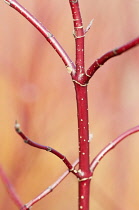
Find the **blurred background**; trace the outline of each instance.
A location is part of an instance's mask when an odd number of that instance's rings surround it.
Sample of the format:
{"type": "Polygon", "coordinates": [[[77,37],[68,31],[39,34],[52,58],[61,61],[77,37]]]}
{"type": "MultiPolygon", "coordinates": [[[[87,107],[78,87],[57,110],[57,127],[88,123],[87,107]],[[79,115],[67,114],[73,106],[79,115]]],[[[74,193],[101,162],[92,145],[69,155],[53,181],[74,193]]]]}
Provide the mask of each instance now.
{"type": "MultiPolygon", "coordinates": [[[[57,158],[52,154],[31,147],[23,143],[22,139],[15,133],[14,126],[15,120],[18,120],[24,133],[32,140],[41,144],[50,146],[56,149],[62,153],[73,163],[78,157],[77,123],[76,114],[76,105],[74,89],[70,76],[67,72],[61,60],[53,49],[32,25],[20,15],[2,1],[0,1],[0,163],[9,178],[14,186],[23,203],[26,203],[52,184],[66,169],[65,165],[57,158]]],[[[122,55],[112,59],[105,64],[94,76],[89,83],[89,106],[90,132],[94,136],[90,146],[91,154],[91,159],[108,143],[118,136],[123,132],[139,123],[139,46],[122,55]]],[[[139,202],[138,196],[139,192],[139,134],[135,134],[129,137],[106,156],[100,163],[95,172],[91,185],[90,210],[117,210],[130,209],[138,210],[139,202]]],[[[127,42],[139,36],[139,28],[138,24],[139,14],[139,0],[134,0],[130,1],[126,0],[107,0],[89,1],[80,0],[80,5],[85,28],[94,17],[94,19],[92,27],[86,36],[86,49],[85,47],[86,69],[90,66],[94,60],[106,52],[127,42]]],[[[28,1],[20,0],[19,2],[24,6],[52,32],[74,61],[75,57],[74,48],[73,28],[70,9],[68,1],[49,0],[32,0],[28,1]]],[[[77,209],[77,181],[71,173],[54,191],[34,206],[33,210],[64,210],[77,209]]],[[[0,209],[11,210],[16,210],[18,209],[10,198],[1,180],[0,181],[0,209]]]]}

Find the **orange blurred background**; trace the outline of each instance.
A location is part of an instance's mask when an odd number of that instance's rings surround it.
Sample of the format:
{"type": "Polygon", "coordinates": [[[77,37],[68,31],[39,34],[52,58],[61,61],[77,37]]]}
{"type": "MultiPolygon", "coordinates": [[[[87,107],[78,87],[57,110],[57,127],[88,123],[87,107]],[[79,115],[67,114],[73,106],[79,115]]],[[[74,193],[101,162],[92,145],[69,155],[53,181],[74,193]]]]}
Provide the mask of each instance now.
{"type": "MultiPolygon", "coordinates": [[[[77,159],[78,153],[77,126],[75,93],[71,79],[64,66],[61,60],[52,48],[32,25],[31,25],[20,15],[2,1],[0,1],[0,119],[0,163],[14,186],[23,203],[26,203],[37,195],[54,182],[66,169],[65,165],[57,158],[52,154],[31,147],[23,143],[22,139],[14,132],[14,123],[17,119],[22,129],[29,138],[36,142],[53,147],[62,153],[72,162],[77,159]]],[[[105,64],[94,76],[90,82],[89,87],[89,105],[90,131],[94,136],[90,146],[91,152],[91,159],[107,144],[123,132],[139,123],[139,46],[122,55],[112,59],[105,64]]],[[[138,178],[139,172],[139,167],[138,163],[139,159],[139,133],[129,137],[104,158],[96,170],[91,185],[90,210],[115,210],[132,209],[137,210],[139,205],[139,182],[138,178]]],[[[131,40],[139,35],[139,28],[138,24],[139,14],[139,0],[130,1],[126,0],[86,1],[80,0],[80,4],[85,28],[94,17],[94,19],[92,27],[86,36],[86,46],[85,50],[86,64],[87,69],[94,60],[106,52],[131,40]]],[[[72,34],[73,28],[70,9],[68,1],[49,0],[32,0],[28,1],[20,0],[19,2],[24,6],[52,32],[74,61],[75,57],[74,48],[74,39],[72,34]]],[[[77,209],[77,182],[74,176],[71,174],[50,194],[33,207],[34,210],[64,210],[77,209]]],[[[9,197],[3,184],[0,180],[0,209],[10,210],[14,210],[18,209],[9,197]]]]}

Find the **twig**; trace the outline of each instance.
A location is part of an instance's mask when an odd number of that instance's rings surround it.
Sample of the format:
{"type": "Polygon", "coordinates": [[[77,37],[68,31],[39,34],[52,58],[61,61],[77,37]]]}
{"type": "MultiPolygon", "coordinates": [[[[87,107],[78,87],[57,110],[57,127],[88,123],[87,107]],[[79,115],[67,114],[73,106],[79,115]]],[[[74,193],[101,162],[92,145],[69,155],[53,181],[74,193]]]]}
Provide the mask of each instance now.
{"type": "MultiPolygon", "coordinates": [[[[56,182],[55,182],[44,191],[35,198],[30,201],[26,204],[24,206],[26,209],[27,210],[31,207],[36,203],[39,201],[54,190],[65,178],[70,172],[68,171],[70,170],[68,170],[64,172],[62,176],[60,176],[56,182]]],[[[79,160],[76,160],[73,164],[72,166],[73,168],[78,164],[79,160]]]]}
{"type": "Polygon", "coordinates": [[[29,144],[31,146],[35,147],[39,149],[45,150],[49,152],[50,152],[55,155],[63,161],[68,168],[70,172],[71,172],[77,177],[79,177],[78,172],[74,169],[72,165],[63,154],[62,154],[56,150],[48,146],[41,145],[37,143],[36,143],[31,140],[22,132],[20,128],[20,124],[16,122],[15,125],[15,129],[17,133],[21,136],[25,143],[29,144]]]}
{"type": "Polygon", "coordinates": [[[128,130],[115,139],[111,142],[98,153],[98,154],[93,160],[90,165],[90,168],[92,172],[92,174],[102,158],[117,145],[123,140],[127,137],[137,132],[139,132],[139,125],[137,126],[132,128],[128,130]]]}
{"type": "Polygon", "coordinates": [[[66,67],[71,74],[71,71],[74,75],[75,70],[75,66],[74,64],[67,54],[63,48],[56,39],[52,33],[45,27],[28,11],[21,5],[15,0],[4,0],[7,4],[13,8],[23,16],[39,31],[46,39],[55,50],[60,57],[63,61],[66,67]],[[70,72],[69,70],[70,68],[70,72]]]}
{"type": "Polygon", "coordinates": [[[23,205],[20,199],[19,198],[19,197],[15,191],[15,190],[7,176],[1,166],[0,167],[0,176],[2,181],[6,187],[6,189],[9,194],[9,195],[16,205],[17,207],[22,208],[23,205]]]}
{"type": "Polygon", "coordinates": [[[108,52],[101,57],[96,60],[89,68],[86,73],[87,77],[88,75],[88,80],[92,77],[97,70],[108,60],[113,57],[117,56],[125,52],[130,49],[131,49],[139,44],[139,37],[137,37],[137,38],[133,40],[118,48],[116,48],[108,52]]]}

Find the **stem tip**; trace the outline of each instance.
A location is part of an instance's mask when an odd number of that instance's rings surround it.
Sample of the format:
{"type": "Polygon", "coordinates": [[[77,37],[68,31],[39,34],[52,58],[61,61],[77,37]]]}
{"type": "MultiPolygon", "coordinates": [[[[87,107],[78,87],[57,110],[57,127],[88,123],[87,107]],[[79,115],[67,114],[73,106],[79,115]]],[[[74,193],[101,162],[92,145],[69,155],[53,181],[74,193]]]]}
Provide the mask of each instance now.
{"type": "Polygon", "coordinates": [[[15,128],[16,132],[20,133],[21,132],[20,128],[20,124],[16,121],[15,122],[15,128]]]}

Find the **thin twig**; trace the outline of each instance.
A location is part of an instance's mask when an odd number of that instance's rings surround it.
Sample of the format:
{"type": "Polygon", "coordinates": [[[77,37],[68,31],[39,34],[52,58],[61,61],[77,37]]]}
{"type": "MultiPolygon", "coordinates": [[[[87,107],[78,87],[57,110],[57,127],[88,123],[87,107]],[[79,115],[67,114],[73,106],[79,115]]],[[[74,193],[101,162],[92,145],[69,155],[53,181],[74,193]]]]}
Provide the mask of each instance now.
{"type": "Polygon", "coordinates": [[[97,70],[108,60],[113,57],[117,56],[125,52],[130,49],[131,49],[136,46],[139,45],[139,37],[135,38],[137,39],[133,39],[133,40],[118,48],[116,48],[108,52],[96,60],[89,68],[86,73],[87,76],[88,74],[88,80],[92,77],[97,70]]]}
{"type": "Polygon", "coordinates": [[[9,179],[1,166],[0,167],[0,176],[2,181],[6,187],[6,189],[9,194],[9,195],[14,202],[17,207],[21,208],[23,205],[19,197],[15,191],[15,190],[9,179]]]}
{"type": "Polygon", "coordinates": [[[102,158],[117,145],[123,140],[127,137],[137,132],[139,132],[139,125],[137,126],[132,128],[128,130],[115,139],[111,142],[98,153],[98,154],[93,160],[90,165],[90,168],[92,172],[92,174],[102,158]]]}
{"type": "Polygon", "coordinates": [[[37,148],[40,149],[50,152],[55,155],[63,161],[68,168],[70,172],[71,172],[77,177],[79,176],[77,171],[74,169],[72,165],[65,156],[56,150],[48,146],[41,145],[37,143],[36,143],[31,140],[22,132],[20,128],[20,124],[16,122],[15,125],[15,129],[17,133],[21,136],[25,143],[29,144],[29,145],[37,148]]]}
{"type": "MultiPolygon", "coordinates": [[[[23,16],[39,31],[46,39],[55,50],[60,57],[63,61],[66,67],[66,68],[70,69],[70,73],[74,73],[75,69],[75,66],[73,62],[67,54],[63,48],[60,44],[56,39],[52,33],[45,27],[43,26],[41,22],[40,22],[28,11],[20,4],[15,0],[4,0],[6,3],[18,12],[23,16]]],[[[69,73],[69,70],[68,71],[69,73]]]]}
{"type": "MultiPolygon", "coordinates": [[[[62,176],[60,176],[56,182],[55,182],[44,191],[35,198],[30,201],[26,204],[24,206],[26,209],[27,210],[31,207],[36,203],[39,201],[54,190],[66,177],[70,172],[68,171],[70,170],[68,170],[64,172],[62,176]]],[[[77,160],[73,163],[72,167],[74,168],[78,164],[79,160],[77,160]]]]}

